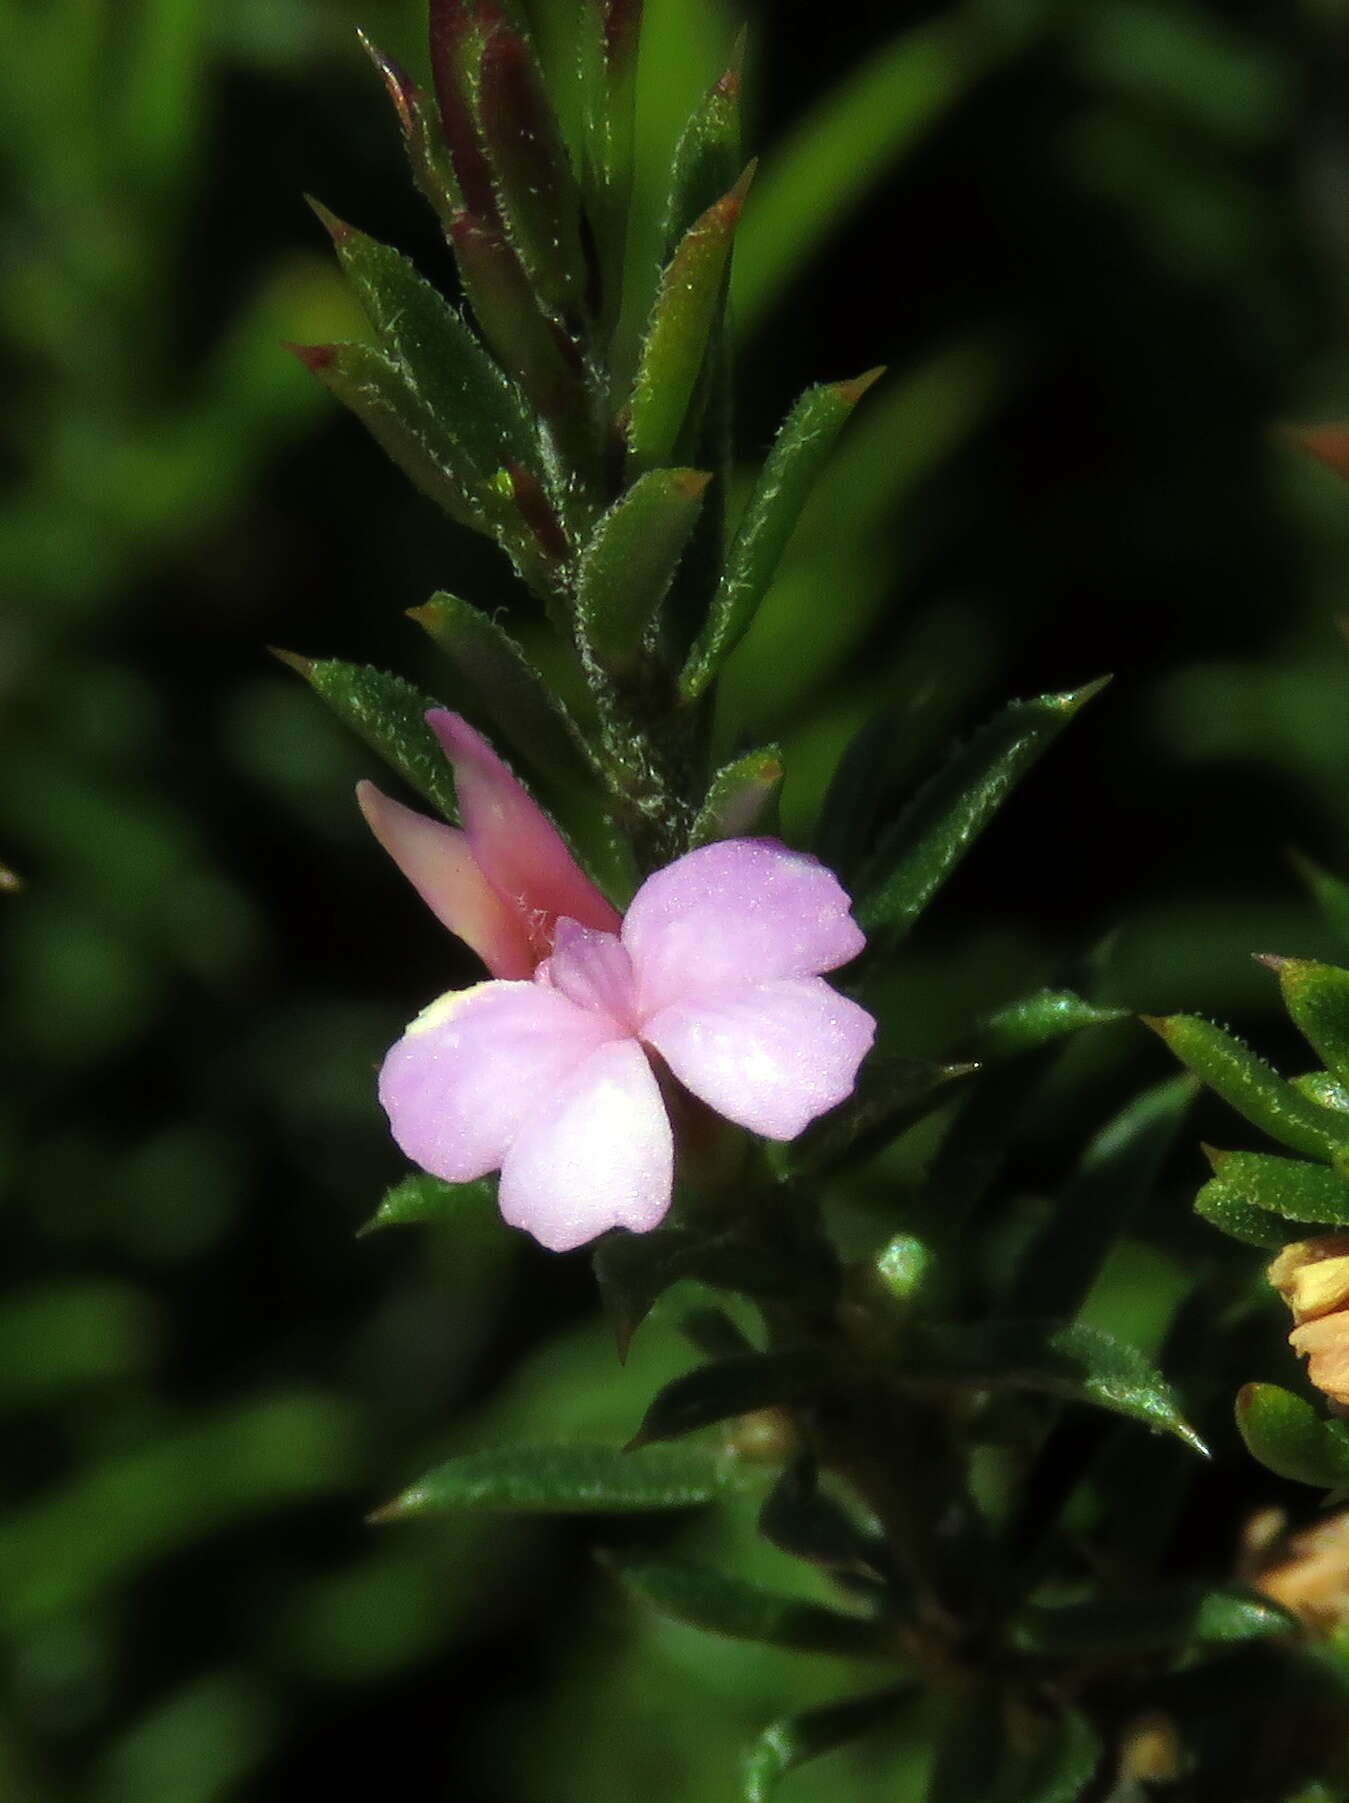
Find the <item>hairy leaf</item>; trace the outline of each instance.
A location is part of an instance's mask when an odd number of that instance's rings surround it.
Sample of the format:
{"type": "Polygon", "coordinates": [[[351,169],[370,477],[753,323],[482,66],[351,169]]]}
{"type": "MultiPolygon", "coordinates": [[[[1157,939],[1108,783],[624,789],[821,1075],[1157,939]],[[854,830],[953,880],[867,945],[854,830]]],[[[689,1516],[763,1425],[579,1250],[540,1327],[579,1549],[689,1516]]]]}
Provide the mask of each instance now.
{"type": "Polygon", "coordinates": [[[369,667],[332,660],[313,660],[278,651],[280,659],[298,672],[341,720],[352,729],[452,823],[459,819],[451,766],[424,717],[436,704],[401,678],[369,667]]]}
{"type": "Polygon", "coordinates": [[[1250,1382],[1239,1391],[1236,1403],[1236,1423],[1250,1455],[1278,1476],[1324,1489],[1336,1489],[1349,1485],[1349,1431],[1343,1423],[1325,1420],[1308,1401],[1277,1385],[1250,1382]]]}
{"type": "Polygon", "coordinates": [[[1093,1404],[1172,1434],[1202,1454],[1208,1450],[1182,1417],[1173,1388],[1135,1348],[1083,1323],[1046,1320],[995,1320],[930,1330],[914,1362],[901,1375],[907,1380],[1039,1391],[1093,1404]]]}
{"type": "Polygon", "coordinates": [[[739,1473],[734,1460],[704,1448],[649,1446],[628,1451],[603,1445],[561,1444],[491,1448],[463,1454],[437,1467],[376,1514],[377,1521],[466,1512],[539,1513],[607,1513],[677,1509],[705,1504],[739,1485],[739,1473]]]}
{"type": "Polygon", "coordinates": [[[883,373],[879,367],[854,380],[811,388],[801,397],[780,430],[740,519],[706,622],[690,652],[679,681],[684,699],[693,701],[706,690],[723,660],[745,634],[774,574],[811,489],[839,432],[860,399],[883,373]]]}
{"type": "Polygon", "coordinates": [[[451,1225],[467,1220],[478,1222],[495,1215],[495,1183],[489,1179],[453,1184],[423,1173],[415,1171],[388,1189],[374,1215],[360,1231],[362,1235],[393,1225],[451,1225]]]}
{"type": "Polygon", "coordinates": [[[884,840],[874,860],[855,913],[861,927],[881,941],[901,938],[943,885],[1012,790],[1078,712],[1104,685],[1104,679],[1079,690],[1011,704],[970,739],[920,795],[884,840]]]}
{"type": "Polygon", "coordinates": [[[1349,1180],[1324,1166],[1268,1154],[1223,1151],[1207,1146],[1205,1152],[1221,1185],[1250,1206],[1288,1220],[1323,1225],[1349,1226],[1349,1180]]]}
{"type": "Polygon", "coordinates": [[[671,1381],[654,1398],[631,1445],[641,1447],[680,1436],[751,1411],[806,1402],[819,1394],[829,1381],[830,1372],[821,1350],[805,1346],[787,1351],[745,1354],[703,1365],[671,1381]]]}
{"type": "Polygon", "coordinates": [[[1177,1058],[1255,1126],[1298,1153],[1327,1161],[1338,1151],[1349,1150],[1349,1122],[1305,1097],[1226,1031],[1199,1017],[1182,1015],[1165,1018],[1144,1017],[1146,1023],[1163,1038],[1177,1058]]]}

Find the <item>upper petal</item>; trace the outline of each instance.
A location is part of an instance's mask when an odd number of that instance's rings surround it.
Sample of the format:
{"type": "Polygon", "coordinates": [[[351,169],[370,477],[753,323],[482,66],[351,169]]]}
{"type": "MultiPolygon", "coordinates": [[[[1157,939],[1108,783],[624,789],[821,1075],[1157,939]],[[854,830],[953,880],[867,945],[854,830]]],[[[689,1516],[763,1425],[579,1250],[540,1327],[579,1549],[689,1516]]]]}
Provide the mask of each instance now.
{"type": "Polygon", "coordinates": [[[670,1207],[674,1151],[670,1123],[648,1059],[635,1040],[609,1042],[596,1051],[532,1113],[505,1156],[499,1194],[501,1212],[509,1223],[524,1228],[550,1250],[569,1251],[616,1225],[642,1232],[657,1225],[670,1207]]]}
{"type": "Polygon", "coordinates": [[[482,736],[457,714],[437,709],[425,716],[454,767],[456,790],[467,836],[474,856],[490,884],[534,926],[536,949],[547,951],[555,918],[564,914],[586,926],[616,932],[620,916],[576,864],[554,826],[482,736]]]}
{"type": "Polygon", "coordinates": [[[358,804],[374,835],[437,918],[472,949],[495,976],[505,978],[527,977],[536,962],[523,922],[488,883],[474,859],[465,834],[421,814],[382,794],[372,783],[363,782],[357,786],[358,804]]]}
{"type": "Polygon", "coordinates": [[[387,1055],[381,1072],[379,1090],[397,1144],[418,1166],[448,1181],[468,1181],[498,1168],[523,1124],[615,1030],[603,1016],[580,1009],[559,991],[529,982],[492,981],[444,996],[421,1013],[387,1055]]]}
{"type": "Polygon", "coordinates": [[[765,983],[714,996],[676,1002],[646,1022],[641,1037],[660,1052],[683,1085],[726,1118],[769,1139],[790,1141],[816,1117],[846,1098],[853,1090],[859,1065],[873,1042],[876,1024],[870,1014],[817,977],[765,983]]]}
{"type": "Polygon", "coordinates": [[[741,988],[747,983],[811,976],[847,962],[864,947],[864,936],[849,915],[850,901],[834,874],[814,858],[765,839],[726,840],[693,851],[646,879],[623,920],[622,937],[636,968],[641,1011],[647,1016],[682,998],[741,988]]]}
{"type": "Polygon", "coordinates": [[[585,928],[567,917],[557,922],[553,954],[538,974],[582,1007],[604,1012],[627,1034],[635,1029],[634,984],[632,962],[618,935],[585,928]]]}

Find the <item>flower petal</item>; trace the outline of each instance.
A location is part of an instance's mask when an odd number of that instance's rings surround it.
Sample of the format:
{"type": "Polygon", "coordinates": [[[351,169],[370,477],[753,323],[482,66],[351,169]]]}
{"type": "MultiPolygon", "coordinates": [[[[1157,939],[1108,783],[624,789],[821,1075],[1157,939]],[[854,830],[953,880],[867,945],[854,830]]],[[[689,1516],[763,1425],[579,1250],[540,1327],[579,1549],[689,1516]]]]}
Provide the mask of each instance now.
{"type": "Polygon", "coordinates": [[[847,962],[864,947],[864,936],[849,915],[850,900],[834,875],[815,859],[763,838],[722,841],[693,851],[647,879],[635,897],[623,924],[622,937],[637,970],[640,1005],[644,1018],[681,999],[743,989],[745,984],[811,976],[847,962]]]}
{"type": "Polygon", "coordinates": [[[635,1040],[622,1040],[603,1045],[529,1118],[509,1150],[502,1171],[499,1198],[505,1220],[528,1231],[550,1250],[568,1251],[616,1225],[642,1232],[655,1226],[669,1209],[672,1188],[673,1146],[669,1120],[649,1060],[635,1040]]]}
{"type": "Polygon", "coordinates": [[[488,883],[474,859],[465,834],[406,807],[381,793],[371,782],[360,783],[356,794],[363,816],[379,842],[437,918],[477,954],[496,978],[529,977],[536,961],[523,922],[488,883]]]}
{"type": "Polygon", "coordinates": [[[617,935],[590,930],[565,917],[557,922],[553,954],[539,974],[581,1007],[606,1013],[624,1034],[635,1033],[634,980],[631,960],[617,935]]]}
{"type": "Polygon", "coordinates": [[[817,977],[743,986],[738,991],[673,1003],[642,1028],[642,1038],[660,1052],[683,1085],[724,1117],[770,1139],[789,1140],[852,1092],[859,1066],[875,1038],[875,1021],[865,1010],[817,977]]]}
{"type": "Polygon", "coordinates": [[[610,932],[617,931],[620,916],[576,864],[555,827],[482,736],[457,715],[438,708],[425,716],[453,765],[459,805],[470,847],[486,878],[503,898],[522,912],[532,929],[537,953],[544,955],[550,947],[553,925],[558,915],[566,915],[586,926],[610,932]]]}
{"type": "Polygon", "coordinates": [[[450,1182],[468,1181],[498,1168],[528,1116],[547,1106],[552,1095],[615,1030],[602,1015],[582,1010],[557,991],[534,983],[493,981],[443,996],[420,1015],[386,1056],[380,1078],[380,1097],[399,1147],[423,1169],[450,1182]]]}

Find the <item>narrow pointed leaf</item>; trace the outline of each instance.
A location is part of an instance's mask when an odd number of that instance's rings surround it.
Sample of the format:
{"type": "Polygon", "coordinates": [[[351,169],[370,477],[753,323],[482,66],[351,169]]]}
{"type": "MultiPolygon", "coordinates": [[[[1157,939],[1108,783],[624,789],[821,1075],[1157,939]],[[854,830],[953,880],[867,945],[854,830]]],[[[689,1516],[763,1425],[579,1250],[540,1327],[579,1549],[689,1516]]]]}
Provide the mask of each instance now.
{"type": "Polygon", "coordinates": [[[593,1268],[603,1303],[614,1327],[620,1358],[625,1358],[633,1334],[662,1295],[677,1282],[691,1280],[758,1298],[779,1298],[799,1293],[802,1274],[792,1266],[785,1251],[750,1245],[730,1234],[712,1236],[687,1227],[669,1224],[646,1233],[613,1232],[599,1242],[593,1255],[593,1268]]]}
{"type": "Polygon", "coordinates": [[[450,221],[449,233],[465,296],[481,331],[502,364],[550,423],[584,419],[586,400],[580,357],[567,334],[542,312],[524,268],[512,246],[496,226],[465,212],[450,221]]]}
{"type": "Polygon", "coordinates": [[[1202,1454],[1207,1449],[1183,1419],[1173,1388],[1135,1348],[1083,1323],[1046,1320],[995,1320],[931,1330],[913,1365],[901,1374],[906,1380],[1031,1390],[1087,1402],[1173,1434],[1202,1454]]]}
{"type": "Polygon", "coordinates": [[[1234,1190],[1215,1179],[1202,1186],[1195,1199],[1194,1207],[1197,1214],[1230,1236],[1248,1245],[1276,1250],[1286,1243],[1289,1236],[1287,1223],[1279,1216],[1248,1202],[1234,1190]]]}
{"type": "Polygon", "coordinates": [[[1280,1077],[1230,1034],[1200,1017],[1180,1015],[1165,1018],[1145,1017],[1145,1022],[1164,1039],[1176,1057],[1251,1123],[1294,1151],[1327,1161],[1337,1152],[1349,1150],[1349,1121],[1317,1105],[1280,1077]]]}
{"type": "Polygon", "coordinates": [[[902,1058],[873,1056],[864,1063],[852,1097],[801,1134],[786,1150],[783,1161],[790,1173],[803,1178],[829,1171],[838,1172],[873,1157],[906,1130],[949,1099],[952,1085],[976,1071],[977,1064],[940,1064],[902,1058]]]}
{"type": "Polygon", "coordinates": [[[742,1793],[743,1803],[768,1803],[782,1778],[797,1767],[862,1737],[888,1722],[915,1694],[916,1685],[900,1684],[881,1692],[826,1705],[775,1721],[765,1729],[747,1757],[742,1793]]]}
{"type": "Polygon", "coordinates": [[[450,821],[459,819],[451,768],[424,715],[437,704],[399,677],[369,667],[332,660],[310,660],[287,653],[276,654],[303,677],[335,714],[404,777],[407,782],[450,821]]]}
{"type": "Polygon", "coordinates": [[[890,1557],[882,1539],[867,1532],[852,1519],[835,1498],[819,1489],[813,1461],[804,1457],[789,1464],[764,1501],[758,1516],[758,1531],[771,1545],[845,1578],[861,1579],[869,1583],[889,1576],[890,1557]]]}
{"type": "Polygon", "coordinates": [[[1250,1206],[1290,1221],[1339,1226],[1349,1225],[1349,1180],[1324,1166],[1268,1154],[1222,1151],[1215,1148],[1204,1148],[1219,1182],[1250,1206]]]}
{"type": "Polygon", "coordinates": [[[477,472],[460,443],[430,412],[403,369],[371,346],[355,343],[324,346],[292,346],[299,359],[365,426],[382,449],[422,493],[442,507],[457,523],[477,532],[489,532],[488,512],[477,486],[477,472]]]}
{"type": "Polygon", "coordinates": [[[1254,1593],[1235,1586],[1179,1585],[1156,1594],[1102,1599],[1065,1606],[1028,1609],[1014,1628],[1017,1643],[1025,1649],[1058,1658],[1082,1659],[1105,1655],[1162,1652],[1172,1648],[1237,1645],[1295,1632],[1297,1625],[1284,1609],[1254,1593]]]}
{"type": "Polygon", "coordinates": [[[386,1227],[400,1225],[454,1225],[467,1221],[478,1223],[495,1215],[495,1184],[486,1178],[467,1183],[452,1184],[422,1173],[412,1173],[387,1190],[376,1212],[359,1233],[363,1236],[386,1227]]]}
{"type": "Polygon", "coordinates": [[[788,1351],[741,1355],[701,1366],[667,1384],[650,1404],[632,1444],[637,1448],[677,1437],[752,1411],[803,1403],[816,1397],[828,1384],[831,1374],[820,1349],[805,1347],[788,1351]]]}
{"type": "Polygon", "coordinates": [[[515,641],[495,619],[443,590],[421,607],[409,610],[409,614],[444,651],[466,683],[472,687],[502,733],[537,765],[555,773],[585,769],[576,732],[563,707],[515,641]]]}
{"type": "Polygon", "coordinates": [[[859,923],[868,934],[892,941],[904,935],[955,869],[1011,791],[1087,702],[1104,687],[1104,679],[1076,691],[1011,704],[971,738],[922,792],[882,844],[856,912],[859,923]]]}
{"type": "Polygon", "coordinates": [[[849,1616],[806,1600],[783,1596],[734,1576],[684,1560],[640,1559],[605,1561],[629,1595],[657,1613],[717,1635],[809,1653],[822,1653],[850,1657],[877,1657],[894,1650],[883,1624],[849,1616]]]}
{"type": "Polygon", "coordinates": [[[725,839],[772,832],[776,826],[777,807],[784,771],[780,747],[773,745],[747,754],[724,766],[715,775],[690,833],[690,849],[725,839]]]}
{"type": "Polygon", "coordinates": [[[382,78],[397,115],[409,163],[415,182],[445,228],[462,207],[463,199],[443,135],[429,117],[421,92],[399,64],[379,51],[362,31],[357,35],[382,78]]]}
{"type": "Polygon", "coordinates": [[[1277,1385],[1253,1382],[1242,1387],[1236,1402],[1236,1423],[1251,1456],[1279,1476],[1327,1490],[1349,1486],[1349,1431],[1343,1423],[1327,1421],[1304,1399],[1277,1385]]]}
{"type": "Polygon", "coordinates": [[[1080,1168],[1020,1258],[1007,1307],[1009,1312],[1033,1317],[1056,1308],[1072,1314],[1079,1308],[1108,1253],[1154,1187],[1163,1161],[1175,1142],[1183,1117],[1193,1102],[1197,1088],[1192,1079],[1180,1076],[1153,1087],[1126,1106],[1089,1145],[1080,1168]]]}
{"type": "Polygon", "coordinates": [[[678,1509],[703,1505],[738,1487],[741,1480],[735,1460],[703,1448],[654,1446],[628,1451],[606,1446],[561,1444],[491,1448],[463,1454],[440,1465],[375,1515],[377,1521],[460,1513],[612,1513],[678,1509]]]}
{"type": "Polygon", "coordinates": [[[479,72],[479,121],[501,214],[534,288],[545,304],[564,319],[577,317],[583,311],[587,282],[581,242],[579,196],[554,114],[530,48],[520,34],[504,23],[491,32],[484,47],[479,72]]]}
{"type": "Polygon", "coordinates": [[[689,701],[705,692],[721,664],[747,630],[769,586],[806,501],[840,430],[861,398],[884,371],[877,368],[854,380],[811,388],[797,402],[779,432],[741,517],[705,624],[689,654],[680,679],[681,694],[689,701]]]}
{"type": "Polygon", "coordinates": [[[981,1020],[962,1049],[982,1061],[1015,1057],[1092,1026],[1113,1024],[1131,1017],[1126,1009],[1096,1006],[1070,991],[1058,991],[1046,988],[993,1012],[981,1020]]]}
{"type": "Polygon", "coordinates": [[[739,53],[735,62],[716,82],[698,105],[681,135],[675,152],[664,216],[664,254],[667,260],[688,228],[731,187],[741,164],[741,75],[739,53]]]}
{"type": "Polygon", "coordinates": [[[660,469],[643,474],[601,519],[582,555],[577,582],[577,617],[585,646],[604,668],[617,673],[634,666],[653,628],[699,514],[710,475],[689,469],[660,469]]]}
{"type": "Polygon", "coordinates": [[[1349,970],[1302,959],[1266,959],[1277,972],[1290,1017],[1331,1073],[1342,1080],[1349,1080],[1349,970]]]}
{"type": "Polygon", "coordinates": [[[342,267],[355,288],[385,352],[403,364],[418,394],[444,430],[458,440],[481,480],[489,480],[507,460],[529,461],[533,450],[531,427],[516,390],[480,344],[461,316],[401,253],[365,235],[315,205],[331,235],[342,267]]]}
{"type": "Polygon", "coordinates": [[[473,91],[485,34],[471,0],[429,0],[429,52],[433,83],[445,139],[449,149],[460,188],[470,208],[488,218],[496,216],[492,179],[476,124],[473,91]]]}
{"type": "Polygon", "coordinates": [[[714,325],[721,310],[731,246],[753,170],[752,164],[733,189],[706,211],[682,239],[662,276],[646,330],[628,411],[627,432],[631,464],[638,473],[668,463],[674,454],[712,338],[714,325]]]}

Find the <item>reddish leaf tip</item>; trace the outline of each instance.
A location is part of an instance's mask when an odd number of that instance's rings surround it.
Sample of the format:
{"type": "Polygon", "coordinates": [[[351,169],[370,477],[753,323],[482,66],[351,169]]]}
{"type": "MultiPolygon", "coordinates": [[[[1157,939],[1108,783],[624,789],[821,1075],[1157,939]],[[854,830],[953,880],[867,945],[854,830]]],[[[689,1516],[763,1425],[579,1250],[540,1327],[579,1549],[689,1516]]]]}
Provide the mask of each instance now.
{"type": "Polygon", "coordinates": [[[854,378],[834,384],[835,393],[849,406],[855,406],[861,399],[880,379],[886,372],[887,366],[879,365],[854,378]]]}
{"type": "Polygon", "coordinates": [[[1279,973],[1297,964],[1301,961],[1283,955],[1267,953],[1256,953],[1251,955],[1255,961],[1279,973]]]}
{"type": "Polygon", "coordinates": [[[283,341],[283,347],[290,352],[312,373],[320,373],[333,363],[337,355],[337,347],[333,345],[304,345],[289,341],[283,341]]]}
{"type": "Polygon", "coordinates": [[[334,244],[339,247],[356,235],[355,228],[337,216],[312,195],[305,195],[305,201],[328,232],[334,244]]]}

